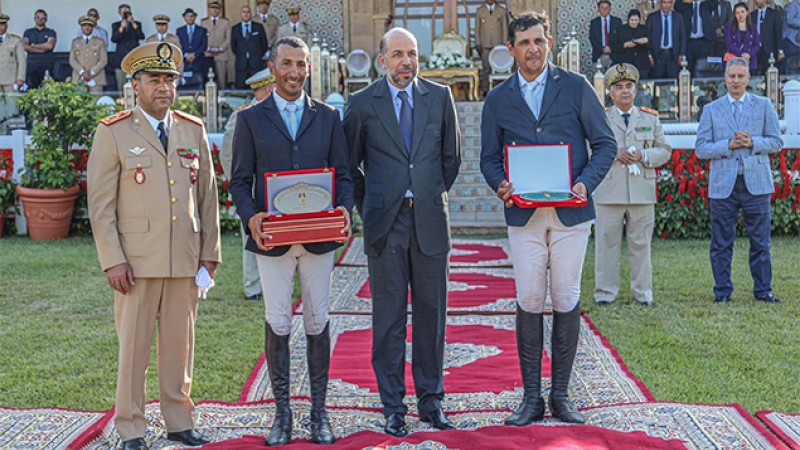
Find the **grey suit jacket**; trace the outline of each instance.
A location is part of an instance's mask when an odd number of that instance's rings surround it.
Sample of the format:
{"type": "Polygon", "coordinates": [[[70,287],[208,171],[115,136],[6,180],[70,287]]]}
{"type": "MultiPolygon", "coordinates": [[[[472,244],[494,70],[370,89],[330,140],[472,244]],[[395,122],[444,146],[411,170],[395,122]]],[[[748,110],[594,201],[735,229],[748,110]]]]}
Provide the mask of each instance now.
{"type": "Polygon", "coordinates": [[[765,97],[747,93],[744,99],[740,123],[734,123],[733,106],[726,95],[705,106],[697,132],[696,151],[698,158],[711,160],[709,180],[709,198],[727,198],[732,192],[738,172],[738,154],[744,164],[744,178],[748,191],[754,195],[769,194],[774,191],[774,187],[768,154],[779,152],[783,146],[778,116],[769,100],[765,97]],[[728,148],[729,141],[734,138],[734,131],[748,131],[753,140],[753,148],[749,150],[739,150],[733,151],[728,148]]]}
{"type": "Polygon", "coordinates": [[[412,147],[410,156],[404,145],[387,80],[383,76],[366,88],[350,96],[344,118],[344,125],[350,156],[350,168],[354,179],[356,203],[364,222],[365,253],[369,256],[378,256],[385,245],[386,238],[399,211],[407,189],[410,185],[414,195],[414,225],[420,249],[426,256],[446,253],[450,247],[448,191],[456,179],[461,161],[460,138],[454,102],[448,87],[420,78],[414,82],[412,147]]]}

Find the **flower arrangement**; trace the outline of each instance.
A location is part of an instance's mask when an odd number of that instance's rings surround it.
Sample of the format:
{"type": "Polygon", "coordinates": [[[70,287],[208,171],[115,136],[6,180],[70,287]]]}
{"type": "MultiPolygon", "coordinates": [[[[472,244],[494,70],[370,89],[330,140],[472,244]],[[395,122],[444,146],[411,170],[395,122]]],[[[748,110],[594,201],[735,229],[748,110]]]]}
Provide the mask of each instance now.
{"type": "Polygon", "coordinates": [[[431,54],[425,66],[429,69],[463,68],[472,67],[472,63],[470,60],[458,53],[448,53],[450,52],[442,54],[436,53],[431,54]]]}

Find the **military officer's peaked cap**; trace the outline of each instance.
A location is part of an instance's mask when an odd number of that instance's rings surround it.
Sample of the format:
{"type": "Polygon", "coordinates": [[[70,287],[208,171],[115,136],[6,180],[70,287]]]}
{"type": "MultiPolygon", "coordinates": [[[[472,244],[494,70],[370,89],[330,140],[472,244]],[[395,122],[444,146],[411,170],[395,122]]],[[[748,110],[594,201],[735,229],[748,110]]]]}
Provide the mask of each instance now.
{"type": "Polygon", "coordinates": [[[177,69],[182,62],[183,57],[179,48],[173,44],[165,42],[151,42],[139,46],[130,51],[124,58],[121,64],[121,68],[124,72],[134,76],[140,72],[155,74],[163,74],[180,75],[177,69]]]}
{"type": "Polygon", "coordinates": [[[258,0],[257,3],[258,4],[271,4],[271,0],[258,0]]]}
{"type": "Polygon", "coordinates": [[[262,87],[270,84],[275,83],[276,79],[270,72],[269,68],[260,71],[245,80],[245,82],[251,89],[256,90],[262,87]]]}
{"type": "Polygon", "coordinates": [[[219,1],[213,0],[208,3],[208,7],[210,8],[214,8],[221,9],[222,7],[222,3],[219,1]]]}
{"type": "Polygon", "coordinates": [[[4,24],[9,22],[10,21],[10,17],[6,14],[0,14],[0,24],[4,24]]]}
{"type": "Polygon", "coordinates": [[[605,74],[605,86],[608,88],[618,82],[624,80],[629,80],[635,83],[639,82],[639,72],[637,68],[631,64],[627,63],[619,63],[611,66],[605,74]]]}
{"type": "Polygon", "coordinates": [[[297,6],[293,6],[291,7],[287,7],[286,9],[286,13],[290,15],[295,14],[299,14],[301,10],[301,7],[297,6]]]}
{"type": "Polygon", "coordinates": [[[171,20],[169,16],[165,14],[158,14],[153,17],[153,22],[156,24],[168,24],[171,20]]]}
{"type": "Polygon", "coordinates": [[[86,15],[79,17],[78,22],[80,26],[88,24],[89,25],[96,26],[96,21],[93,17],[86,15]]]}

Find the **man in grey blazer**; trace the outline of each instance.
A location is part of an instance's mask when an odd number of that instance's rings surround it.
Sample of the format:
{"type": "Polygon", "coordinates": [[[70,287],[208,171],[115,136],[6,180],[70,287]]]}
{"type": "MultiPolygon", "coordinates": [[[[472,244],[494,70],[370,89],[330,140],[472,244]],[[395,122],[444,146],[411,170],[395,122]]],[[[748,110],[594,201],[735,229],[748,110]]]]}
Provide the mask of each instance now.
{"type": "Polygon", "coordinates": [[[777,113],[767,98],[745,92],[750,77],[748,61],[735,57],[727,62],[725,79],[728,94],[705,106],[697,132],[696,151],[698,158],[711,160],[709,182],[709,201],[711,220],[711,234],[710,257],[715,283],[714,289],[715,303],[728,303],[734,288],[731,278],[731,263],[739,209],[743,212],[745,225],[750,239],[749,259],[755,298],[768,303],[781,303],[772,293],[771,284],[772,275],[770,250],[771,208],[770,198],[774,188],[769,158],[769,154],[779,152],[783,145],[777,113]]]}
{"type": "Polygon", "coordinates": [[[407,435],[404,378],[408,296],[409,284],[411,291],[413,333],[412,340],[412,369],[420,419],[440,429],[454,428],[442,412],[443,386],[443,363],[448,273],[448,254],[450,247],[448,192],[456,178],[461,161],[459,132],[452,95],[447,87],[417,77],[418,55],[416,38],[405,29],[396,28],[387,32],[381,40],[379,59],[387,75],[350,97],[344,119],[345,132],[350,152],[350,166],[355,185],[356,204],[362,216],[373,308],[373,336],[372,361],[387,422],[384,431],[395,436],[407,435]]]}
{"type": "Polygon", "coordinates": [[[541,392],[543,336],[543,315],[548,283],[548,266],[553,310],[552,349],[552,388],[549,400],[552,416],[567,423],[584,423],[584,417],[568,397],[568,386],[579,339],[581,274],[592,221],[595,215],[591,194],[601,182],[615,159],[617,146],[607,118],[593,89],[584,77],[546,62],[552,40],[546,13],[520,13],[510,22],[508,47],[519,67],[519,71],[489,92],[484,105],[481,128],[482,143],[481,170],[487,182],[504,204],[517,290],[517,343],[525,397],[514,413],[505,420],[506,425],[523,426],[543,418],[545,407],[541,392]],[[569,144],[572,190],[589,201],[582,207],[519,208],[509,200],[514,190],[506,175],[504,147],[512,144],[569,144]],[[587,143],[593,148],[590,159],[587,143]]]}

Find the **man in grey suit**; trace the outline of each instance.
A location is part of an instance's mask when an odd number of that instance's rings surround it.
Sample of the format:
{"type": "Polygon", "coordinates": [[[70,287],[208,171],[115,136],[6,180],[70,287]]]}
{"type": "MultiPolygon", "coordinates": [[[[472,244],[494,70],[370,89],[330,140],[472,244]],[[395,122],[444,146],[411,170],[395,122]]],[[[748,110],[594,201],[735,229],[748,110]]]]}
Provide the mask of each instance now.
{"type": "Polygon", "coordinates": [[[549,400],[552,416],[567,423],[584,423],[584,417],[568,397],[568,386],[579,339],[581,274],[592,221],[595,217],[591,194],[601,182],[616,158],[617,146],[604,111],[593,89],[584,77],[546,62],[552,40],[546,13],[520,13],[509,25],[509,48],[519,67],[518,72],[489,92],[484,105],[481,128],[482,143],[481,170],[487,182],[504,204],[518,296],[516,334],[524,394],[523,400],[514,413],[505,420],[506,425],[523,426],[543,418],[545,407],[541,392],[541,379],[543,340],[543,315],[548,283],[548,266],[553,310],[552,351],[552,389],[549,400]],[[514,190],[506,175],[504,147],[512,144],[570,144],[572,191],[588,200],[584,207],[519,208],[509,200],[514,190]],[[592,151],[590,159],[587,144],[591,145],[592,151]]]}
{"type": "Polygon", "coordinates": [[[363,218],[364,235],[373,305],[373,337],[372,360],[386,419],[385,431],[395,436],[407,435],[404,372],[405,365],[408,289],[410,284],[412,309],[412,371],[421,419],[439,429],[454,428],[442,412],[443,386],[443,363],[448,273],[448,254],[450,247],[448,192],[456,178],[461,161],[459,132],[452,95],[447,87],[417,77],[418,65],[417,41],[411,33],[399,27],[386,32],[381,41],[379,59],[387,75],[350,97],[343,121],[350,152],[350,166],[355,184],[356,203],[363,218]]]}
{"type": "Polygon", "coordinates": [[[705,106],[697,132],[696,151],[698,158],[711,160],[709,182],[709,201],[711,220],[711,234],[710,257],[715,283],[714,289],[715,303],[728,303],[734,288],[731,278],[731,263],[739,209],[743,212],[745,226],[750,238],[749,259],[755,298],[768,303],[781,303],[772,293],[771,284],[772,275],[770,250],[771,208],[770,198],[774,188],[769,158],[769,154],[779,152],[783,145],[777,113],[767,98],[745,92],[750,76],[748,62],[740,57],[727,61],[725,80],[728,94],[705,106]]]}

